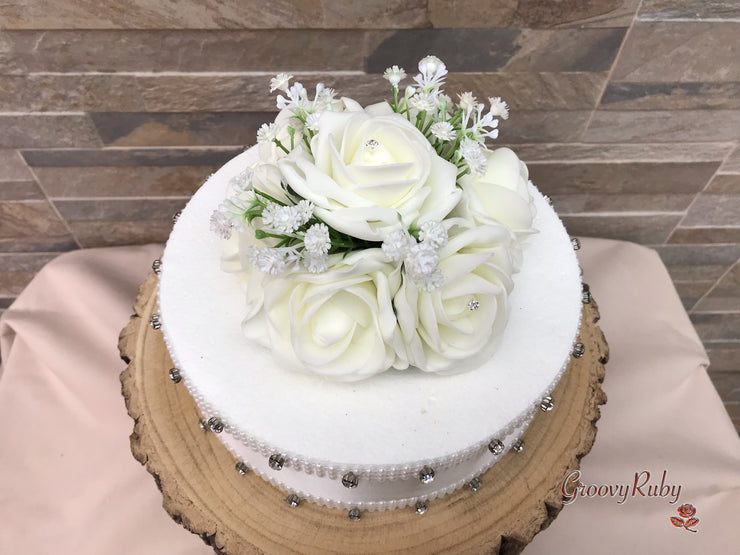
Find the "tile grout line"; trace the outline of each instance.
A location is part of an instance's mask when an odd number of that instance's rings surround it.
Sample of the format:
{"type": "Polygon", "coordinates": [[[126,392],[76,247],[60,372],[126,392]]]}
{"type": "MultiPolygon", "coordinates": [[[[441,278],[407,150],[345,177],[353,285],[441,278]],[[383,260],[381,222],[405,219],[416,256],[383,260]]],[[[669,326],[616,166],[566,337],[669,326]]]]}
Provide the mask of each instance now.
{"type": "Polygon", "coordinates": [[[161,195],[159,196],[55,196],[49,197],[49,200],[53,202],[60,201],[82,201],[86,202],[95,201],[113,201],[117,202],[136,201],[178,201],[189,200],[193,195],[161,195]]]}
{"type": "MultiPolygon", "coordinates": [[[[221,76],[232,77],[246,76],[263,77],[273,77],[277,71],[75,71],[65,72],[43,71],[30,71],[22,75],[29,76],[79,76],[83,75],[96,76],[153,77],[173,77],[184,76],[207,77],[221,76]]],[[[333,75],[348,76],[379,75],[359,70],[303,70],[289,71],[296,77],[319,75],[333,75]]],[[[475,72],[453,72],[457,73],[477,73],[475,72]]]]}
{"type": "MultiPolygon", "coordinates": [[[[740,264],[740,256],[735,262],[731,263],[727,269],[717,278],[713,284],[694,304],[688,312],[690,314],[699,314],[704,312],[698,311],[694,311],[700,302],[710,295],[717,287],[721,280],[729,274],[733,269],[736,265],[740,264]]],[[[731,313],[735,311],[731,311],[731,313]]]]}
{"type": "MultiPolygon", "coordinates": [[[[732,155],[737,147],[737,143],[735,143],[735,147],[728,152],[722,160],[713,174],[705,184],[701,191],[697,192],[689,205],[686,209],[684,215],[671,232],[666,240],[666,244],[669,244],[670,240],[681,225],[685,220],[689,212],[701,195],[718,174],[719,171],[732,155]]],[[[688,314],[695,314],[695,308],[706,298],[712,293],[720,282],[740,260],[740,258],[735,262],[730,264],[726,271],[715,280],[714,284],[701,296],[695,302],[691,307],[687,310],[688,314]]]]}
{"type": "MultiPolygon", "coordinates": [[[[38,186],[41,190],[44,197],[50,206],[53,212],[62,223],[62,224],[72,238],[78,249],[82,247],[78,238],[65,218],[61,214],[56,205],[51,199],[46,189],[42,184],[36,173],[30,165],[26,164],[27,168],[31,173],[38,186]]],[[[21,157],[25,163],[26,163],[22,156],[21,157]]]]}
{"type": "Polygon", "coordinates": [[[637,19],[638,14],[642,5],[642,0],[639,1],[626,32],[616,53],[615,57],[607,74],[602,88],[597,101],[584,127],[583,135],[585,135],[590,127],[598,108],[601,104],[602,99],[617,65],[621,54],[628,40],[637,19]]]}

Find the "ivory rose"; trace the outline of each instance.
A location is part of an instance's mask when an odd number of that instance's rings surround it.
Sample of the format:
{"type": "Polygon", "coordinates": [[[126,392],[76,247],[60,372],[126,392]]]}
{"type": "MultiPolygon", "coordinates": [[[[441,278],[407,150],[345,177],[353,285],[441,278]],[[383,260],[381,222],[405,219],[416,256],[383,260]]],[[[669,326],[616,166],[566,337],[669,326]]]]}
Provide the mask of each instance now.
{"type": "Polygon", "coordinates": [[[264,293],[262,310],[243,322],[243,332],[250,338],[267,347],[289,367],[311,372],[337,380],[352,381],[363,379],[392,367],[402,369],[407,367],[404,348],[391,301],[401,282],[400,269],[387,262],[380,249],[370,249],[348,255],[324,273],[316,274],[302,272],[263,279],[264,293]]]}
{"type": "Polygon", "coordinates": [[[297,195],[310,201],[316,206],[315,214],[332,228],[357,238],[370,241],[381,241],[392,231],[432,220],[441,221],[458,203],[462,192],[456,186],[457,167],[438,156],[422,133],[403,116],[375,106],[363,111],[324,112],[319,119],[318,131],[310,142],[310,151],[304,144],[280,159],[279,166],[285,181],[297,195]]]}
{"type": "Polygon", "coordinates": [[[463,176],[460,181],[464,193],[458,209],[459,214],[480,224],[500,222],[517,232],[527,232],[531,230],[535,210],[528,186],[528,169],[512,150],[505,148],[500,148],[493,151],[486,151],[487,171],[480,177],[470,174],[463,176]]]}
{"type": "Polygon", "coordinates": [[[417,287],[405,279],[394,299],[399,324],[406,345],[409,363],[424,371],[448,374],[464,371],[476,366],[495,346],[493,340],[504,328],[507,318],[507,297],[513,286],[511,276],[514,270],[509,248],[512,237],[511,231],[500,224],[474,226],[464,220],[448,220],[452,225],[448,244],[439,250],[439,265],[444,277],[444,284],[438,289],[427,291],[417,287]]]}

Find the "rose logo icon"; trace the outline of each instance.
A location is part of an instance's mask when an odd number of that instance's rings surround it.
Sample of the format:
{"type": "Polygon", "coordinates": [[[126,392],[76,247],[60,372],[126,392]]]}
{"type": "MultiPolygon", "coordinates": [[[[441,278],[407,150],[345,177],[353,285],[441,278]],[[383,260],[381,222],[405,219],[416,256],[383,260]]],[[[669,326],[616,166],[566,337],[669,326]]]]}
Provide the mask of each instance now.
{"type": "Polygon", "coordinates": [[[696,513],[696,508],[690,504],[684,504],[677,508],[677,511],[680,517],[672,516],[670,518],[671,523],[678,528],[684,528],[689,531],[696,533],[697,531],[694,527],[699,523],[699,519],[694,516],[696,513]]]}

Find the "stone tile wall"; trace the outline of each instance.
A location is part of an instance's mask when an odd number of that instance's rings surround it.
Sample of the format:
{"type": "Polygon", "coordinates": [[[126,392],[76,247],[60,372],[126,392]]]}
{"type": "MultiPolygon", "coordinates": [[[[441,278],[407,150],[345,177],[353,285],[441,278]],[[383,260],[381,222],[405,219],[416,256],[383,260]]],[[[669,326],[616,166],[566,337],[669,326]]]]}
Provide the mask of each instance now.
{"type": "Polygon", "coordinates": [[[276,110],[267,89],[270,76],[279,71],[293,71],[305,85],[321,81],[364,103],[387,95],[381,72],[392,63],[412,69],[419,58],[431,52],[442,56],[452,71],[447,88],[503,97],[512,107],[512,118],[502,123],[499,144],[512,144],[530,167],[534,182],[552,198],[572,234],[625,239],[652,246],[660,253],[712,359],[711,374],[735,422],[740,426],[740,4],[735,0],[593,0],[589,2],[551,2],[543,0],[368,0],[353,2],[341,0],[182,0],[167,3],[144,0],[56,0],[20,0],[0,4],[0,310],[7,307],[40,267],[60,252],[75,248],[163,241],[170,227],[170,218],[208,174],[253,141],[257,127],[276,110]]]}

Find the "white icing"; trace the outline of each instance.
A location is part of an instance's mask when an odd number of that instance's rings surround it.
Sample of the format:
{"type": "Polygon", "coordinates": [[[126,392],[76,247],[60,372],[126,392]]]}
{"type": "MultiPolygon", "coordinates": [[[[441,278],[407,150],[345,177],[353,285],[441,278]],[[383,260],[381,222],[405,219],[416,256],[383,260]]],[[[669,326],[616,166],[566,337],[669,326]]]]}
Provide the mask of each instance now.
{"type": "Polygon", "coordinates": [[[566,231],[538,191],[532,188],[537,214],[533,225],[539,232],[527,238],[521,272],[515,276],[509,320],[493,359],[471,372],[447,376],[431,375],[413,370],[391,371],[359,383],[337,383],[281,369],[268,351],[248,345],[241,334],[244,288],[238,277],[220,270],[221,240],[208,230],[210,214],[222,199],[229,178],[242,170],[248,157],[246,153],[229,162],[198,191],[179,218],[165,250],[160,277],[160,310],[165,339],[174,361],[205,417],[218,416],[226,426],[220,437],[234,453],[270,481],[305,498],[333,506],[362,503],[364,508],[389,508],[440,495],[461,486],[496,460],[486,449],[491,438],[503,438],[526,426],[543,397],[551,391],[568,361],[580,320],[581,290],[578,264],[566,231]],[[422,493],[400,484],[378,485],[388,480],[404,480],[418,487],[418,470],[427,463],[434,468],[439,477],[422,493]],[[350,469],[371,487],[348,490],[337,482],[350,469]],[[285,468],[279,472],[267,468],[267,459],[272,452],[286,455],[285,468]],[[346,499],[347,493],[366,497],[346,499]]]}

